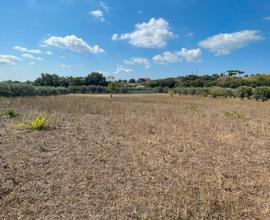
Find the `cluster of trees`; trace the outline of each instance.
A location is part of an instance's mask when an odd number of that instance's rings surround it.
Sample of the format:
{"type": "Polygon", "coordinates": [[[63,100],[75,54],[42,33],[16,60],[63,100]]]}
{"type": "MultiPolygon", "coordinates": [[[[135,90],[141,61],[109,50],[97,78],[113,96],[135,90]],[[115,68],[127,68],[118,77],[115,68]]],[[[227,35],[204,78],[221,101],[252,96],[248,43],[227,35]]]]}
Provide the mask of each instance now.
{"type": "MultiPolygon", "coordinates": [[[[91,85],[100,86],[104,86],[104,87],[108,86],[109,82],[106,78],[102,73],[95,72],[91,72],[93,73],[89,74],[85,77],[74,77],[70,76],[68,77],[60,76],[56,74],[42,73],[41,76],[36,79],[32,84],[35,86],[40,86],[59,87],[80,86],[87,86],[91,85]]],[[[143,83],[147,80],[143,78],[139,78],[138,80],[133,79],[127,80],[121,80],[121,79],[117,81],[120,85],[125,84],[143,83]]]]}
{"type": "Polygon", "coordinates": [[[176,88],[172,91],[177,94],[182,95],[202,96],[206,97],[210,96],[214,98],[219,97],[230,98],[234,98],[238,97],[243,100],[243,99],[247,98],[248,99],[253,98],[257,100],[260,100],[265,101],[270,99],[270,87],[258,87],[254,88],[246,86],[241,86],[236,89],[217,87],[213,87],[205,88],[207,87],[201,88],[194,88],[196,87],[190,88],[186,88],[182,87],[176,88]]]}
{"type": "Polygon", "coordinates": [[[203,87],[215,87],[230,88],[234,89],[243,86],[249,86],[255,88],[259,86],[270,86],[270,75],[264,75],[260,74],[248,76],[249,75],[244,75],[243,76],[244,72],[239,70],[230,70],[225,73],[209,75],[192,75],[182,76],[175,78],[171,78],[156,80],[152,80],[144,82],[144,85],[150,87],[167,87],[171,88],[178,87],[196,87],[194,88],[203,87]]]}
{"type": "Polygon", "coordinates": [[[79,86],[87,86],[91,85],[100,86],[107,86],[108,82],[103,74],[96,72],[92,72],[94,73],[89,74],[85,77],[61,77],[55,74],[42,73],[40,77],[36,79],[33,83],[33,85],[37,86],[41,86],[60,87],[79,86]]]}

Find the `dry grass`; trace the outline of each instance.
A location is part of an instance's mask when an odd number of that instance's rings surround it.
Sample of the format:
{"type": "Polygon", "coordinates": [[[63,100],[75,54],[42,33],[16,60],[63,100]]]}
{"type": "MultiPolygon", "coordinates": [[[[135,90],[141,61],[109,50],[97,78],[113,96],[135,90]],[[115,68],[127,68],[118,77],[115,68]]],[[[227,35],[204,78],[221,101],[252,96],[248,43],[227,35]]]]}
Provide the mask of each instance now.
{"type": "Polygon", "coordinates": [[[54,121],[50,129],[42,131],[23,131],[13,130],[9,125],[19,119],[0,118],[0,219],[164,219],[270,219],[270,108],[269,103],[246,101],[175,96],[173,99],[167,95],[116,96],[112,99],[107,97],[75,96],[40,97],[5,99],[0,99],[0,110],[13,109],[22,114],[23,120],[29,120],[40,112],[46,112],[54,121]],[[242,112],[245,118],[226,117],[223,112],[242,112]]]}

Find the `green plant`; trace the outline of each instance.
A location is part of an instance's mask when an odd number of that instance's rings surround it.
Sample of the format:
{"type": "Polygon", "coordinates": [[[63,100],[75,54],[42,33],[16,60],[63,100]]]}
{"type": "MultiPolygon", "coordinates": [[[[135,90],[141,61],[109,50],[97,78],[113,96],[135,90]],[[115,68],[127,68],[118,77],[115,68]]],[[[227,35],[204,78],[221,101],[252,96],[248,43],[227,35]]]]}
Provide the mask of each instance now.
{"type": "Polygon", "coordinates": [[[168,91],[168,95],[169,95],[173,98],[175,93],[174,92],[173,90],[169,89],[168,91]]]}
{"type": "Polygon", "coordinates": [[[190,105],[186,105],[186,109],[190,110],[195,111],[199,110],[198,106],[194,104],[188,104],[190,105]]]}
{"type": "Polygon", "coordinates": [[[246,97],[249,99],[253,94],[253,89],[250,87],[246,86],[242,86],[238,88],[237,87],[236,94],[241,100],[244,100],[245,96],[246,97]]]}
{"type": "Polygon", "coordinates": [[[36,118],[32,119],[31,124],[31,128],[34,129],[39,130],[47,128],[49,124],[48,118],[46,114],[47,113],[42,112],[44,113],[40,113],[36,118]]]}
{"type": "Polygon", "coordinates": [[[140,217],[140,220],[148,220],[149,218],[149,217],[147,213],[143,213],[140,217]]]}
{"type": "Polygon", "coordinates": [[[226,111],[225,110],[224,115],[226,118],[240,119],[244,119],[246,118],[245,113],[241,112],[233,111],[226,111]]]}
{"type": "Polygon", "coordinates": [[[225,88],[224,93],[224,97],[226,98],[230,98],[235,97],[235,91],[233,89],[229,88],[225,88]]]}
{"type": "Polygon", "coordinates": [[[224,97],[224,95],[225,89],[223,88],[218,87],[214,87],[210,89],[210,95],[214,98],[220,97],[224,97]]]}
{"type": "Polygon", "coordinates": [[[1,116],[9,118],[15,118],[20,116],[20,114],[13,110],[7,110],[2,113],[0,115],[1,116]]]}
{"type": "Polygon", "coordinates": [[[11,125],[12,128],[21,130],[26,129],[40,130],[48,128],[49,124],[49,121],[46,113],[43,112],[38,115],[38,116],[34,118],[29,122],[24,122],[11,125]]]}
{"type": "Polygon", "coordinates": [[[112,98],[112,94],[117,92],[119,89],[119,83],[115,82],[111,82],[109,83],[107,88],[110,93],[110,97],[112,98]]]}
{"type": "Polygon", "coordinates": [[[260,100],[265,101],[269,99],[270,99],[270,88],[268,87],[257,87],[256,89],[255,87],[254,93],[254,97],[257,101],[260,100]]]}

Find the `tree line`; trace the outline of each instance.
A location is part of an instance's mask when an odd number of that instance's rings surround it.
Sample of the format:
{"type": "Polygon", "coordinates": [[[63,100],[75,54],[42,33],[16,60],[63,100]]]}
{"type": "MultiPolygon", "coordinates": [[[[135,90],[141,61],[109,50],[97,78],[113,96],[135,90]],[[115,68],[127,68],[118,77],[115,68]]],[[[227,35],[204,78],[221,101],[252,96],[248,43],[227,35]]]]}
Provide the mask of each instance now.
{"type": "Polygon", "coordinates": [[[198,96],[202,96],[206,97],[210,96],[214,98],[220,97],[229,98],[235,98],[237,97],[243,100],[246,98],[249,99],[253,98],[257,100],[257,101],[260,100],[265,101],[270,99],[270,87],[266,87],[262,86],[254,88],[246,86],[241,86],[236,89],[217,87],[212,87],[206,88],[208,87],[200,88],[187,88],[179,87],[168,91],[173,92],[173,94],[185,95],[198,96]]]}
{"type": "Polygon", "coordinates": [[[262,74],[244,75],[244,72],[239,70],[230,70],[225,73],[209,75],[196,75],[194,74],[172,78],[152,80],[147,78],[143,78],[126,80],[115,80],[111,78],[107,78],[101,73],[93,72],[85,77],[76,77],[70,76],[66,77],[55,74],[43,73],[34,81],[21,82],[10,81],[0,82],[0,96],[12,96],[57,95],[75,93],[129,93],[142,92],[165,93],[169,91],[172,91],[177,94],[186,95],[194,95],[218,97],[238,97],[242,99],[247,98],[253,98],[264,101],[270,99],[269,95],[270,81],[270,75],[262,74]]]}

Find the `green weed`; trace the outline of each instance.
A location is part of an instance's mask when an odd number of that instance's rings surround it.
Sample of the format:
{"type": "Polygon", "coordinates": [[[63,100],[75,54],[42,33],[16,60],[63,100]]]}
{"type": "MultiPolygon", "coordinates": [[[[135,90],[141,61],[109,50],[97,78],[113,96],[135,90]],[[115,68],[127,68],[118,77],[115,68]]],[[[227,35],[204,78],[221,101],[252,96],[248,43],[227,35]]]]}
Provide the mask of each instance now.
{"type": "Polygon", "coordinates": [[[189,110],[195,111],[199,110],[199,107],[196,105],[190,104],[192,105],[186,105],[186,107],[185,108],[189,110]]]}
{"type": "Polygon", "coordinates": [[[22,130],[27,129],[40,130],[48,128],[49,124],[49,121],[46,113],[42,112],[44,113],[40,113],[37,117],[33,118],[30,122],[24,122],[11,125],[11,127],[15,129],[22,130]]]}
{"type": "Polygon", "coordinates": [[[245,119],[246,117],[245,113],[241,112],[233,111],[226,111],[225,110],[224,115],[226,118],[239,119],[245,119]]]}
{"type": "Polygon", "coordinates": [[[143,213],[140,217],[140,220],[148,220],[149,218],[149,217],[147,213],[143,213]]]}

